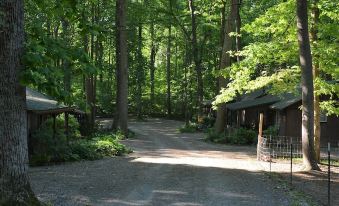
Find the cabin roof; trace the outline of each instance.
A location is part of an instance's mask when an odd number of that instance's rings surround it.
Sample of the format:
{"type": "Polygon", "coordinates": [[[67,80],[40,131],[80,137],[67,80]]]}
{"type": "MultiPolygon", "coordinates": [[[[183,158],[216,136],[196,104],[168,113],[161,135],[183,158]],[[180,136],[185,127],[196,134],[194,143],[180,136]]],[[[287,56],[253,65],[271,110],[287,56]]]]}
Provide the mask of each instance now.
{"type": "Polygon", "coordinates": [[[26,87],[26,102],[27,110],[30,111],[38,113],[61,113],[69,111],[71,112],[75,112],[79,111],[71,107],[69,107],[55,100],[51,97],[49,96],[36,91],[30,88],[26,87]]]}
{"type": "Polygon", "coordinates": [[[227,103],[227,108],[231,110],[235,110],[244,109],[252,107],[267,105],[271,105],[270,108],[273,109],[280,110],[284,109],[293,104],[301,100],[301,96],[290,93],[286,93],[279,95],[275,95],[267,94],[266,95],[264,90],[257,90],[257,91],[247,94],[244,95],[240,98],[243,100],[234,103],[228,104],[227,103]]]}
{"type": "Polygon", "coordinates": [[[282,110],[296,103],[301,101],[301,95],[296,95],[290,94],[290,96],[287,96],[280,101],[275,103],[276,104],[273,104],[269,107],[272,109],[278,110],[282,110]]]}
{"type": "Polygon", "coordinates": [[[270,104],[277,102],[281,99],[280,98],[279,96],[269,95],[265,95],[265,96],[253,99],[246,99],[239,102],[232,103],[230,104],[226,104],[226,107],[231,110],[236,110],[248,108],[258,106],[270,104]]]}

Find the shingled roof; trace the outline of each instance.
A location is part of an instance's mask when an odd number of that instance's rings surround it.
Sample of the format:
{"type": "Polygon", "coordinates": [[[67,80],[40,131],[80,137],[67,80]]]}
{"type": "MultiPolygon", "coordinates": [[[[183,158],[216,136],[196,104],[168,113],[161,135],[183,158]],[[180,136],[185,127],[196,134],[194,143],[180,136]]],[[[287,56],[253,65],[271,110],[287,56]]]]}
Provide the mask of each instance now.
{"type": "Polygon", "coordinates": [[[302,100],[301,95],[299,95],[289,94],[289,96],[285,96],[285,98],[284,98],[280,101],[270,106],[271,109],[280,110],[282,110],[296,103],[301,101],[302,100]]]}
{"type": "Polygon", "coordinates": [[[272,109],[281,110],[301,100],[301,97],[297,95],[291,93],[287,93],[280,95],[263,94],[261,91],[256,91],[253,93],[247,94],[247,97],[242,98],[242,100],[238,102],[227,104],[226,107],[231,110],[236,110],[259,106],[264,105],[271,105],[270,108],[272,109]]]}
{"type": "Polygon", "coordinates": [[[34,90],[26,87],[26,100],[27,110],[30,111],[38,113],[60,113],[68,111],[73,111],[73,108],[66,106],[63,104],[58,102],[52,98],[48,96],[34,90]]]}

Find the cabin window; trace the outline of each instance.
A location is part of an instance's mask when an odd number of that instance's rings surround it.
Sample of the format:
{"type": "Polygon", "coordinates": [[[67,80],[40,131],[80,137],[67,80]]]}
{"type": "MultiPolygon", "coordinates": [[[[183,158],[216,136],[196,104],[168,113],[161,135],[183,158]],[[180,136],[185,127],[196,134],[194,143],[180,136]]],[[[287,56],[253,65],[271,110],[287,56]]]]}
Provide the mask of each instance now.
{"type": "Polygon", "coordinates": [[[321,112],[320,115],[320,122],[325,123],[327,122],[327,116],[325,112],[321,112]]]}

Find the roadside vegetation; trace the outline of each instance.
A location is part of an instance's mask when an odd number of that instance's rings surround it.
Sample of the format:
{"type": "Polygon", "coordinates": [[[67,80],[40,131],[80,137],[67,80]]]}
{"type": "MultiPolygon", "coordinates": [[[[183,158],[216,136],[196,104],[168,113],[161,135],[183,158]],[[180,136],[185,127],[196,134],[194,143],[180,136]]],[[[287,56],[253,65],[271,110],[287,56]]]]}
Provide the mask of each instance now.
{"type": "MultiPolygon", "coordinates": [[[[105,157],[120,156],[124,154],[132,152],[129,148],[118,142],[124,138],[124,136],[120,131],[115,132],[115,133],[107,131],[103,132],[98,131],[86,137],[81,135],[79,129],[79,124],[75,118],[70,118],[69,125],[68,136],[66,136],[64,128],[64,119],[61,117],[57,117],[55,124],[55,131],[53,128],[53,119],[49,119],[43,123],[41,127],[32,135],[32,149],[30,157],[30,164],[35,166],[40,165],[52,164],[69,161],[90,160],[94,160],[101,159],[105,157]]],[[[132,136],[132,132],[130,136],[132,136]]]]}

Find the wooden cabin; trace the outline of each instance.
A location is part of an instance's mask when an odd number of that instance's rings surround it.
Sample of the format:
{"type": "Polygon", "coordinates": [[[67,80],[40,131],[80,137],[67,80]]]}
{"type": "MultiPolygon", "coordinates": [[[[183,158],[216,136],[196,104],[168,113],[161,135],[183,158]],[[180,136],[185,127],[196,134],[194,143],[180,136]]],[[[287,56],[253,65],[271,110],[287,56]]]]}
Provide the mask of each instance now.
{"type": "MultiPolygon", "coordinates": [[[[301,96],[289,93],[278,95],[267,94],[266,90],[257,90],[257,91],[244,95],[240,97],[241,100],[234,103],[226,104],[227,110],[227,123],[228,127],[243,127],[252,129],[258,131],[259,117],[260,113],[264,114],[263,130],[264,130],[271,126],[278,126],[280,136],[301,137],[301,96]]],[[[333,145],[338,145],[339,139],[339,117],[334,115],[328,116],[321,114],[321,142],[322,146],[326,145],[329,140],[333,145]]]]}
{"type": "MultiPolygon", "coordinates": [[[[73,107],[66,106],[63,104],[46,95],[26,87],[26,93],[27,127],[28,141],[30,144],[30,138],[34,131],[36,131],[42,124],[45,121],[49,118],[54,118],[54,121],[57,116],[65,113],[70,114],[76,117],[80,123],[83,118],[84,112],[78,110],[73,107]]],[[[65,129],[67,129],[67,125],[65,125],[65,129]]]]}

